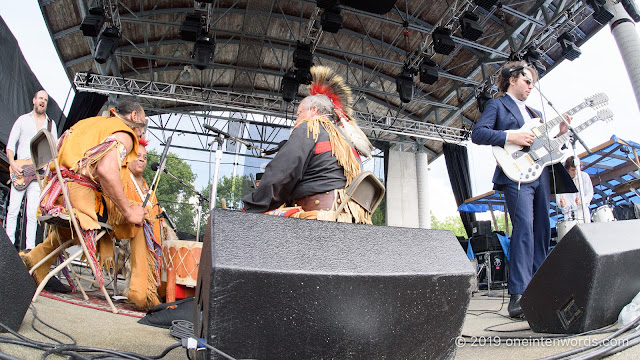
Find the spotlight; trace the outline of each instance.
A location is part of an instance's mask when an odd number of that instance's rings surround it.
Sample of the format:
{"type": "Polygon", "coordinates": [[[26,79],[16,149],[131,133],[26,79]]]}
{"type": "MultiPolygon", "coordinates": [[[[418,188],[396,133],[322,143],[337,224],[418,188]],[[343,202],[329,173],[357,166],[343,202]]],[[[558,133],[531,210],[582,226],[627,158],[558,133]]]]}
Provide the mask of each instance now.
{"type": "Polygon", "coordinates": [[[450,35],[452,30],[444,27],[438,27],[434,29],[432,35],[433,41],[434,51],[440,54],[447,55],[451,53],[455,49],[455,44],[453,40],[450,35]]]}
{"type": "Polygon", "coordinates": [[[489,10],[495,5],[498,3],[498,0],[474,0],[475,3],[479,6],[487,10],[489,10]]]}
{"type": "Polygon", "coordinates": [[[562,50],[562,55],[568,60],[572,61],[578,58],[581,54],[581,50],[574,44],[575,39],[568,31],[565,32],[557,38],[557,42],[561,44],[562,50]]]}
{"type": "Polygon", "coordinates": [[[413,76],[413,71],[405,67],[399,75],[397,75],[396,80],[397,91],[399,94],[400,100],[404,103],[409,103],[412,99],[414,91],[413,76]]]}
{"type": "Polygon", "coordinates": [[[280,90],[282,94],[283,101],[290,102],[295,100],[298,91],[299,83],[297,82],[295,73],[291,69],[285,73],[281,82],[281,86],[280,90]]]}
{"type": "Polygon", "coordinates": [[[328,32],[333,33],[337,33],[342,27],[343,17],[342,19],[341,11],[337,6],[332,8],[328,8],[324,10],[321,16],[321,24],[322,30],[328,32]]]}
{"type": "Polygon", "coordinates": [[[615,16],[604,7],[606,0],[587,0],[588,5],[593,9],[593,19],[600,24],[605,25],[615,16]]]}
{"type": "Polygon", "coordinates": [[[524,60],[528,63],[534,66],[538,73],[541,78],[546,71],[546,67],[542,64],[541,57],[542,56],[541,52],[533,47],[529,47],[525,55],[524,56],[524,60]]]}
{"type": "Polygon", "coordinates": [[[484,89],[476,96],[478,108],[480,112],[483,112],[489,100],[493,99],[492,98],[491,94],[485,89],[484,89]]]}
{"type": "Polygon", "coordinates": [[[105,22],[105,18],[104,11],[102,7],[94,7],[89,9],[89,13],[83,20],[80,26],[80,28],[84,36],[89,36],[94,37],[98,36],[105,22]]]}
{"type": "Polygon", "coordinates": [[[197,69],[202,70],[206,69],[209,65],[213,58],[215,50],[215,43],[211,38],[204,36],[199,37],[194,45],[193,55],[194,59],[194,64],[197,69]]]}
{"type": "Polygon", "coordinates": [[[431,85],[435,83],[439,79],[438,70],[436,64],[433,60],[425,58],[420,65],[420,68],[419,72],[420,76],[420,81],[427,84],[431,85]]]}
{"type": "Polygon", "coordinates": [[[306,44],[299,41],[297,43],[296,49],[294,50],[293,57],[294,64],[296,68],[304,68],[309,69],[313,64],[313,55],[311,49],[311,44],[306,44]]]}
{"type": "Polygon", "coordinates": [[[120,40],[120,32],[118,28],[114,26],[110,26],[103,31],[99,36],[95,51],[95,61],[100,64],[104,64],[115,52],[120,40]]]}
{"type": "Polygon", "coordinates": [[[632,0],[623,0],[619,1],[621,2],[625,10],[628,14],[636,23],[640,21],[640,14],[636,5],[634,1],[632,0]]]}
{"type": "Polygon", "coordinates": [[[202,26],[202,20],[201,16],[194,14],[187,14],[184,20],[180,26],[179,34],[181,39],[187,41],[195,42],[201,37],[203,29],[202,26]]]}
{"type": "Polygon", "coordinates": [[[180,80],[186,82],[191,82],[192,78],[192,70],[190,65],[185,65],[183,70],[181,72],[180,76],[180,80]]]}
{"type": "Polygon", "coordinates": [[[483,34],[483,30],[482,26],[478,23],[479,19],[479,16],[470,11],[465,11],[462,15],[459,20],[461,27],[461,33],[462,37],[469,40],[474,41],[478,40],[483,34]]]}

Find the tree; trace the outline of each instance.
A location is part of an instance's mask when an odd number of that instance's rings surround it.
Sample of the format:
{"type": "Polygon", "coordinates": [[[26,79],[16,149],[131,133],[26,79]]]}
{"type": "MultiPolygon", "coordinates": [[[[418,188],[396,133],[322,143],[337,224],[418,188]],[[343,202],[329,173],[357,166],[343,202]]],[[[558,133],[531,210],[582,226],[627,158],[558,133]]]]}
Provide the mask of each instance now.
{"type": "MultiPolygon", "coordinates": [[[[175,223],[178,230],[195,234],[195,226],[194,222],[195,212],[195,206],[188,203],[188,199],[193,195],[191,191],[176,180],[166,174],[162,174],[156,190],[156,195],[160,203],[165,209],[170,217],[175,223]]],[[[195,179],[195,175],[191,169],[190,165],[173,153],[168,153],[165,168],[172,174],[187,184],[193,183],[195,179]]],[[[156,173],[148,166],[143,173],[143,177],[150,186],[156,173]]],[[[160,154],[154,150],[148,150],[148,163],[159,161],[160,154]]]]}
{"type": "Polygon", "coordinates": [[[385,226],[386,224],[386,194],[382,199],[379,205],[372,215],[372,222],[374,225],[385,226]]]}
{"type": "Polygon", "coordinates": [[[466,231],[462,222],[462,219],[458,215],[453,216],[449,216],[443,221],[438,220],[431,212],[431,229],[438,229],[449,230],[453,232],[457,236],[462,236],[467,237],[466,231]]]}
{"type": "MultiPolygon", "coordinates": [[[[216,208],[222,208],[222,199],[224,199],[226,208],[233,209],[242,209],[242,204],[241,200],[243,196],[253,191],[252,182],[249,177],[250,176],[223,176],[218,179],[216,198],[216,208]]],[[[201,234],[203,234],[208,220],[209,212],[209,203],[207,202],[202,214],[201,225],[201,234]]],[[[200,191],[206,199],[210,199],[211,193],[211,181],[200,191]]]]}

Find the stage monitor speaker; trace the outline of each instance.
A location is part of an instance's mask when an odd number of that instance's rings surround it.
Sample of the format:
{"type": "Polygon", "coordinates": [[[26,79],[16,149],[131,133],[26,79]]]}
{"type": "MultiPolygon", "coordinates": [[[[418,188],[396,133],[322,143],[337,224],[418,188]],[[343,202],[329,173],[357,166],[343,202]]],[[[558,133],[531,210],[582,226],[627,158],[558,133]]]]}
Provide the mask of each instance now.
{"type": "Polygon", "coordinates": [[[579,333],[600,328],[615,322],[622,308],[631,301],[640,290],[640,243],[637,238],[640,220],[580,224],[573,227],[550,253],[536,273],[526,289],[521,299],[521,306],[532,330],[536,332],[555,333],[579,333]]]}
{"type": "MultiPolygon", "coordinates": [[[[9,239],[4,229],[0,229],[0,322],[17,332],[20,326],[33,297],[36,287],[35,283],[22,262],[14,246],[9,239]]],[[[0,327],[0,332],[6,331],[0,327]]]]}
{"type": "MultiPolygon", "coordinates": [[[[215,209],[211,213],[200,262],[196,293],[195,334],[211,345],[235,358],[252,359],[342,359],[351,358],[374,359],[400,359],[453,358],[456,350],[455,339],[460,334],[471,295],[471,286],[475,272],[451,231],[349,224],[288,218],[215,209]]],[[[215,352],[208,352],[201,357],[216,358],[215,352]]]]}

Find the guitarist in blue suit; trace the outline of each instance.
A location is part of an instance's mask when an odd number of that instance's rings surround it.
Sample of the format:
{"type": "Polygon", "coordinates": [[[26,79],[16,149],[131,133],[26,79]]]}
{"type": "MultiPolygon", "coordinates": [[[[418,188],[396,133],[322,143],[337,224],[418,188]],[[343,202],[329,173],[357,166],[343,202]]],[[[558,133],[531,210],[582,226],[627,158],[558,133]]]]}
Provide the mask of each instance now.
{"type": "MultiPolygon", "coordinates": [[[[547,256],[550,240],[550,230],[549,213],[550,197],[549,172],[545,170],[539,178],[529,183],[518,183],[508,178],[498,166],[493,177],[494,189],[503,191],[513,226],[510,247],[510,273],[508,281],[508,291],[511,296],[508,310],[510,317],[521,317],[523,313],[520,304],[521,296],[534,274],[547,256]]],[[[521,128],[526,120],[541,117],[541,112],[524,105],[538,77],[538,72],[523,60],[506,63],[498,78],[498,89],[506,95],[489,101],[474,128],[471,137],[474,144],[504,147],[508,142],[523,146],[532,145],[535,136],[529,132],[505,132],[505,130],[516,130],[521,128]]],[[[561,123],[559,136],[568,130],[565,124],[561,123]]]]}

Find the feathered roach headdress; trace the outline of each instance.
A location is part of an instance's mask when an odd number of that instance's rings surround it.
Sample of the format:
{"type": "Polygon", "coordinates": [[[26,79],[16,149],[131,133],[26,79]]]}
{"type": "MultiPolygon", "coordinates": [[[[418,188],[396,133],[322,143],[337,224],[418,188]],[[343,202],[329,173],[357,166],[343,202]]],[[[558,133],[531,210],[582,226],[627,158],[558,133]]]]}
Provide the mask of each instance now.
{"type": "Polygon", "coordinates": [[[331,100],[334,106],[334,111],[337,117],[337,122],[342,129],[345,136],[353,145],[357,151],[367,158],[371,158],[371,154],[373,147],[365,135],[359,127],[353,117],[351,90],[342,77],[327,67],[323,66],[314,66],[310,69],[312,77],[312,82],[309,87],[310,95],[325,95],[331,100]]]}

